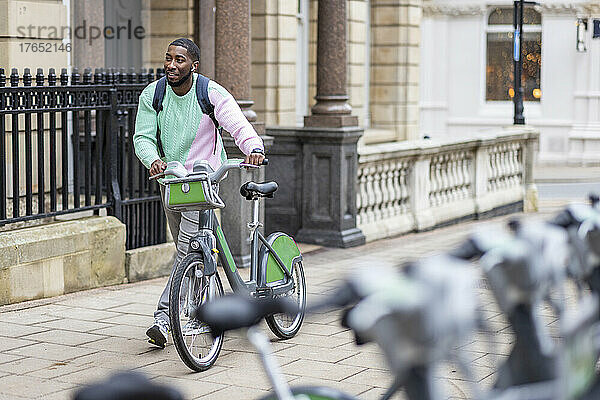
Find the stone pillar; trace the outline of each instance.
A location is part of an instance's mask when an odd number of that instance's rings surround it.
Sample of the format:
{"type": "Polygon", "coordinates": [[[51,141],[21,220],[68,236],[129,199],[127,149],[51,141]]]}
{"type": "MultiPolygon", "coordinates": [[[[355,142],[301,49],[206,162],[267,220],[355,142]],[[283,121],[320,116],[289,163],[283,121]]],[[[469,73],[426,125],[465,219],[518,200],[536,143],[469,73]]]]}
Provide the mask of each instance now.
{"type": "MultiPolygon", "coordinates": [[[[216,0],[215,23],[215,74],[214,79],[231,93],[237,101],[246,117],[252,124],[259,135],[264,135],[264,124],[256,122],[257,118],[256,114],[251,108],[253,104],[250,94],[251,83],[250,58],[250,0],[216,0]]],[[[241,268],[250,266],[250,249],[246,224],[250,221],[252,215],[251,204],[243,199],[239,193],[239,186],[249,180],[260,181],[264,180],[264,171],[262,167],[259,171],[231,171],[228,178],[221,185],[220,192],[227,205],[221,214],[221,223],[237,266],[241,268]]],[[[224,133],[223,138],[225,147],[229,158],[238,157],[244,157],[229,134],[224,133]]],[[[264,216],[264,203],[260,212],[264,216]]]]}
{"type": "Polygon", "coordinates": [[[305,117],[305,128],[297,133],[302,144],[303,168],[302,189],[302,225],[296,237],[297,241],[337,247],[350,247],[365,243],[364,234],[356,226],[356,203],[358,156],[356,143],[364,131],[358,127],[358,118],[352,115],[346,90],[347,63],[346,46],[346,25],[347,21],[346,0],[318,0],[317,70],[317,102],[312,108],[310,116],[305,117]]]}
{"type": "Polygon", "coordinates": [[[348,102],[346,84],[347,80],[346,23],[347,16],[346,9],[346,0],[320,0],[318,4],[317,53],[317,92],[315,98],[317,102],[312,108],[310,116],[305,117],[304,126],[309,127],[333,127],[358,126],[358,118],[351,115],[352,110],[348,102]]]}
{"type": "MultiPolygon", "coordinates": [[[[72,58],[71,62],[72,66],[78,68],[81,72],[86,68],[105,68],[105,42],[104,38],[100,38],[90,41],[83,39],[75,39],[72,39],[72,58]]],[[[101,29],[105,26],[104,3],[96,0],[79,0],[71,3],[72,17],[72,27],[82,26],[85,20],[87,26],[95,26],[101,29]]]]}

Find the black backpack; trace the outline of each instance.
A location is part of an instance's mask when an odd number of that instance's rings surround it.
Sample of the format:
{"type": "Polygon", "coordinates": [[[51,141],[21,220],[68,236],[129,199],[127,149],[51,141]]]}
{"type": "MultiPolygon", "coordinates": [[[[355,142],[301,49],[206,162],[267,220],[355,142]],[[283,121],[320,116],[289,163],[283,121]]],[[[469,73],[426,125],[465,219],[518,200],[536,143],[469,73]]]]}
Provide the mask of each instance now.
{"type": "MultiPolygon", "coordinates": [[[[222,128],[216,119],[214,112],[214,107],[211,103],[208,94],[208,86],[210,79],[198,73],[196,84],[196,97],[203,113],[208,115],[211,119],[215,127],[215,145],[214,152],[216,149],[217,135],[221,134],[222,128]]],[[[163,109],[162,104],[166,91],[166,77],[162,77],[157,82],[154,94],[152,105],[157,115],[163,109]]],[[[162,159],[165,156],[160,135],[160,129],[158,126],[158,119],[157,122],[157,142],[159,153],[162,159]]]]}

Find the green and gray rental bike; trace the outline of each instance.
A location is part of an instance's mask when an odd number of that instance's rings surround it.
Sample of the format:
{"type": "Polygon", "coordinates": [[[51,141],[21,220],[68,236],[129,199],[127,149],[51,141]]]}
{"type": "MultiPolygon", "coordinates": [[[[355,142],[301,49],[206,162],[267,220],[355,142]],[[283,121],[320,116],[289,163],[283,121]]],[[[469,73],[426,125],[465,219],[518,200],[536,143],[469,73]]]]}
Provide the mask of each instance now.
{"type": "Polygon", "coordinates": [[[266,182],[262,183],[248,182],[241,186],[240,193],[245,199],[253,202],[253,220],[247,225],[250,231],[251,253],[249,281],[241,277],[221,227],[213,210],[225,208],[225,204],[218,193],[218,184],[226,178],[228,170],[259,167],[247,164],[240,159],[229,159],[215,172],[206,161],[196,162],[190,174],[178,161],[168,163],[165,172],[154,177],[165,177],[161,183],[165,186],[164,195],[165,206],[170,210],[183,211],[198,211],[198,231],[190,240],[187,255],[182,259],[173,272],[170,289],[169,310],[173,342],[182,361],[192,370],[205,371],[215,363],[223,343],[223,334],[213,336],[208,325],[190,316],[191,310],[224,294],[224,290],[216,267],[219,260],[233,292],[257,298],[274,298],[287,297],[297,305],[297,312],[291,316],[285,313],[276,313],[266,316],[266,322],[273,333],[281,339],[287,339],[296,335],[303,321],[306,298],[306,291],[301,252],[293,238],[282,232],[274,232],[266,237],[259,231],[262,224],[259,220],[259,199],[272,197],[278,187],[276,182],[266,182]]]}

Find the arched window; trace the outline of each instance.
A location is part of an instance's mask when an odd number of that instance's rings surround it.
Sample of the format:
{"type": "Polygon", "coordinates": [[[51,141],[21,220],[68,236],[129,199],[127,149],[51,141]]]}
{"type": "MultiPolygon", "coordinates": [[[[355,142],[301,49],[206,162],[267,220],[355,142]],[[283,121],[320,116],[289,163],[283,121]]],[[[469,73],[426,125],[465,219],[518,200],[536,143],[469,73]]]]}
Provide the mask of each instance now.
{"type": "MultiPolygon", "coordinates": [[[[487,23],[486,92],[486,101],[510,101],[514,95],[513,50],[513,7],[496,7],[491,10],[487,23]]],[[[524,89],[524,101],[539,101],[542,95],[540,86],[541,74],[541,15],[531,7],[524,7],[523,32],[521,32],[523,69],[521,82],[524,89]]]]}

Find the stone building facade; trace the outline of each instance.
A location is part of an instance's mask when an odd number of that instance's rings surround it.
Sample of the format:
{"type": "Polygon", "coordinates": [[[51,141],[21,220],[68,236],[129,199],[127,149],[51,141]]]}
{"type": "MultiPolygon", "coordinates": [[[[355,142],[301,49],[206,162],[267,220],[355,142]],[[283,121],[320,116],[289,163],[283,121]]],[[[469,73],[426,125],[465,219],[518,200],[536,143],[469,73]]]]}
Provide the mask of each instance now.
{"type": "MultiPolygon", "coordinates": [[[[437,138],[450,137],[493,130],[513,123],[513,106],[510,96],[512,85],[512,18],[513,0],[425,0],[423,4],[421,76],[421,102],[420,125],[423,133],[437,138]],[[503,66],[498,64],[502,58],[503,66]]],[[[546,164],[598,164],[600,157],[600,30],[600,2],[584,0],[545,0],[535,7],[527,7],[523,36],[525,65],[537,64],[533,73],[523,79],[526,91],[524,104],[526,123],[540,129],[539,161],[546,164]]]]}

